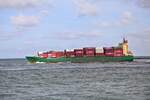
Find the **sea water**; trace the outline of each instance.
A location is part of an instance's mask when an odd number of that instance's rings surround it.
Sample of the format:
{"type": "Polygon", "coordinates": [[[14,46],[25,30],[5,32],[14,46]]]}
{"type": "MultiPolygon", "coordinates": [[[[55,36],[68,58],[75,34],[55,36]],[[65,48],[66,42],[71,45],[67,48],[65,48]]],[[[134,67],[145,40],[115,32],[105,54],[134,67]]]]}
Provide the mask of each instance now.
{"type": "Polygon", "coordinates": [[[105,63],[69,63],[47,64],[29,64],[26,60],[22,59],[2,59],[0,62],[0,100],[150,100],[150,60],[136,60],[133,62],[123,62],[111,63],[113,62],[105,63]]]}

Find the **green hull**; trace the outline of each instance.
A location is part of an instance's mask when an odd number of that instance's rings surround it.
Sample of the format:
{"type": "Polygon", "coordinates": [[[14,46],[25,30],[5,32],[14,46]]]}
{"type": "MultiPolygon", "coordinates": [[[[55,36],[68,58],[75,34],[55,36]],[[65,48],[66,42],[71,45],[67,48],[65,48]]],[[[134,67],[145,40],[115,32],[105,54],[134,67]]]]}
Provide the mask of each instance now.
{"type": "Polygon", "coordinates": [[[133,56],[129,56],[115,57],[101,56],[87,57],[68,57],[54,58],[42,58],[34,56],[27,56],[26,59],[31,63],[37,63],[37,62],[41,63],[45,62],[43,63],[52,63],[65,62],[80,63],[96,62],[116,62],[129,61],[133,61],[134,57],[133,56]]]}

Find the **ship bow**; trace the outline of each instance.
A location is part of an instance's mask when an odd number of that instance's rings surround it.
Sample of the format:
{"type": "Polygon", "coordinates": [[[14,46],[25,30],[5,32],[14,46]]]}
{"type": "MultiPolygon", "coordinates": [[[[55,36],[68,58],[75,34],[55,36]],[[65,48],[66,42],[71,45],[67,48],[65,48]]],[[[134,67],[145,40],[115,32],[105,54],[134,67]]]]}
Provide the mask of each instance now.
{"type": "Polygon", "coordinates": [[[26,59],[31,63],[36,63],[37,61],[37,57],[31,56],[26,56],[26,59]]]}

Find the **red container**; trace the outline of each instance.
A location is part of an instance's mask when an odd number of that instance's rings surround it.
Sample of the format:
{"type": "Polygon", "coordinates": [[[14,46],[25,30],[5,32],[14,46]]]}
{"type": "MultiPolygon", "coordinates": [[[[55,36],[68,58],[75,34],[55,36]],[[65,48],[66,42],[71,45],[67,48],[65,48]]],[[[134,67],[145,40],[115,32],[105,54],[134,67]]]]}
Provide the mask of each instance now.
{"type": "Polygon", "coordinates": [[[64,52],[60,51],[51,51],[53,52],[49,52],[48,55],[48,56],[52,58],[56,58],[63,57],[64,56],[64,52]]]}
{"type": "Polygon", "coordinates": [[[114,49],[111,47],[106,47],[105,46],[104,51],[105,56],[114,56],[114,49]]]}
{"type": "Polygon", "coordinates": [[[83,53],[84,55],[83,49],[74,49],[75,56],[79,57],[83,56],[83,53]]]}
{"type": "Polygon", "coordinates": [[[113,50],[113,47],[105,47],[102,49],[107,50],[113,50]]]}
{"type": "Polygon", "coordinates": [[[96,53],[96,56],[105,56],[105,54],[103,53],[96,53]]]}
{"type": "Polygon", "coordinates": [[[64,52],[63,51],[59,51],[56,53],[57,57],[63,57],[64,56],[64,52]]]}
{"type": "Polygon", "coordinates": [[[114,57],[119,57],[123,56],[123,54],[114,54],[114,57]]]}
{"type": "Polygon", "coordinates": [[[119,56],[123,56],[123,49],[121,48],[117,48],[119,49],[115,49],[114,52],[114,56],[118,57],[119,56]]]}
{"type": "Polygon", "coordinates": [[[89,56],[94,56],[95,54],[95,48],[91,47],[86,47],[88,48],[83,48],[84,54],[84,55],[89,56]]]}
{"type": "Polygon", "coordinates": [[[95,56],[95,54],[88,54],[84,55],[90,57],[91,56],[95,56]]]}
{"type": "Polygon", "coordinates": [[[105,56],[114,56],[114,53],[112,52],[109,52],[105,53],[105,56]]]}
{"type": "Polygon", "coordinates": [[[105,47],[104,50],[104,52],[113,52],[114,49],[111,47],[105,47]]]}
{"type": "Polygon", "coordinates": [[[42,58],[48,58],[48,53],[43,53],[41,54],[37,55],[42,58]]]}
{"type": "Polygon", "coordinates": [[[83,50],[95,50],[95,47],[84,47],[83,50]]]}
{"type": "Polygon", "coordinates": [[[74,51],[65,51],[65,56],[68,57],[74,57],[75,55],[74,51]]]}
{"type": "Polygon", "coordinates": [[[114,53],[123,53],[123,49],[116,49],[115,48],[114,53]]]}

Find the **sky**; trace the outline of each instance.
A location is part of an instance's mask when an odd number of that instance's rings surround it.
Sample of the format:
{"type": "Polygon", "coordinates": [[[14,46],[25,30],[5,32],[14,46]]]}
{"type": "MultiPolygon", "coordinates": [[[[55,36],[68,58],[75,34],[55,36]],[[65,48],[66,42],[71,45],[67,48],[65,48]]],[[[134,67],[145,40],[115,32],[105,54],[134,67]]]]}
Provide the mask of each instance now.
{"type": "Polygon", "coordinates": [[[0,0],[0,58],[23,58],[26,56],[35,55],[39,51],[60,50],[76,48],[87,47],[102,47],[117,46],[120,41],[121,43],[124,36],[129,42],[129,49],[137,56],[150,56],[150,0],[0,0]]]}

